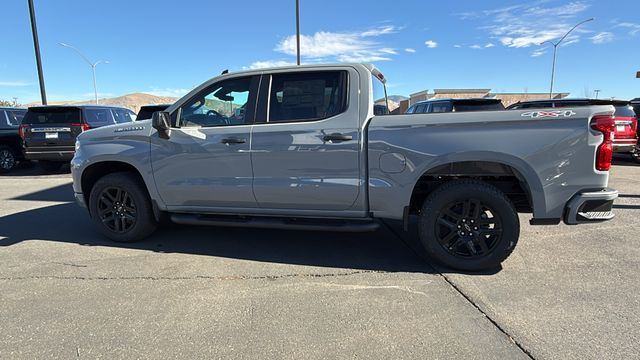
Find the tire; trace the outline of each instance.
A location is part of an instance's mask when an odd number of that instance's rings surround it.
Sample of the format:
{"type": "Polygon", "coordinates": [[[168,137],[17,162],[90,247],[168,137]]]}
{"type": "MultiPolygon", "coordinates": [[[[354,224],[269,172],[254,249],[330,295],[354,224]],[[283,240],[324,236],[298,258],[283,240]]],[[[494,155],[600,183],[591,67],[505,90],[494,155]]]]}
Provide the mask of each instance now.
{"type": "Polygon", "coordinates": [[[40,167],[44,170],[48,172],[54,172],[59,171],[62,166],[65,163],[61,162],[49,161],[45,160],[42,160],[38,161],[40,167]]]}
{"type": "Polygon", "coordinates": [[[0,173],[7,173],[11,171],[15,167],[17,163],[17,157],[15,151],[11,147],[7,146],[0,146],[0,173]]]}
{"type": "Polygon", "coordinates": [[[99,179],[90,191],[89,206],[91,217],[100,231],[108,238],[117,242],[134,242],[145,238],[153,233],[157,227],[157,222],[154,216],[150,198],[146,188],[136,176],[129,172],[117,172],[105,176],[99,179]]]}
{"type": "Polygon", "coordinates": [[[637,145],[633,152],[631,154],[632,158],[638,163],[640,163],[640,144],[638,145],[637,145]]]}
{"type": "Polygon", "coordinates": [[[520,231],[518,214],[512,202],[497,188],[484,182],[475,180],[455,180],[441,185],[430,194],[423,204],[419,219],[419,238],[430,258],[444,266],[465,271],[475,271],[495,269],[511,254],[517,243],[520,231]]]}

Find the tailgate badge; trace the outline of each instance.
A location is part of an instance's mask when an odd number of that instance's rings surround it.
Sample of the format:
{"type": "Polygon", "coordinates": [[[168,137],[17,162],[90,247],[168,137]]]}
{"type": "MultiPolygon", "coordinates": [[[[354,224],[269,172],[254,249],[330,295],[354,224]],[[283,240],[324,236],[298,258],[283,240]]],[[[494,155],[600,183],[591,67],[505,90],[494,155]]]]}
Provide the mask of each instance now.
{"type": "Polygon", "coordinates": [[[571,117],[577,114],[572,110],[556,110],[552,111],[539,111],[525,112],[521,114],[522,117],[541,118],[548,118],[571,117]]]}

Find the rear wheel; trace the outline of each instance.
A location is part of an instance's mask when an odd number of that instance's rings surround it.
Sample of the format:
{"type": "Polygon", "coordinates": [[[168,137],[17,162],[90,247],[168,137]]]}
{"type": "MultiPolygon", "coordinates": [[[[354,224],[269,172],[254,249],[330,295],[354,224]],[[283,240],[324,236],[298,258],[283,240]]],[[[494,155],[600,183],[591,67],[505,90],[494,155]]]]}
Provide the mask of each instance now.
{"type": "Polygon", "coordinates": [[[640,163],[640,143],[639,143],[631,154],[632,158],[637,162],[640,163]]]}
{"type": "Polygon", "coordinates": [[[120,172],[107,175],[98,180],[90,192],[89,204],[91,216],[98,228],[106,237],[118,242],[131,242],[143,239],[155,231],[157,224],[146,188],[141,183],[137,177],[130,173],[120,172]]]}
{"type": "Polygon", "coordinates": [[[15,151],[11,147],[7,146],[0,146],[0,173],[6,173],[10,171],[15,167],[17,162],[16,155],[15,151]]]}
{"type": "Polygon", "coordinates": [[[41,160],[38,162],[40,167],[44,170],[48,172],[54,172],[59,171],[62,166],[65,163],[60,162],[52,161],[41,160]]]}
{"type": "Polygon", "coordinates": [[[489,184],[474,180],[456,180],[442,185],[427,197],[423,205],[420,217],[419,229],[420,239],[430,257],[443,265],[456,269],[473,271],[497,268],[512,252],[518,240],[520,229],[518,214],[512,203],[500,190],[489,184]]]}

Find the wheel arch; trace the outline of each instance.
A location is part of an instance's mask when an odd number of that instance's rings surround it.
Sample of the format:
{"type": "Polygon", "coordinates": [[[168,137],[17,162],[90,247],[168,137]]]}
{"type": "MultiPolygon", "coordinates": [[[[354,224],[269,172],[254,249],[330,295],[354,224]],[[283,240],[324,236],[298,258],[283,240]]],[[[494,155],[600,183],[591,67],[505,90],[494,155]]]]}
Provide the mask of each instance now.
{"type": "Polygon", "coordinates": [[[506,194],[518,209],[519,212],[536,212],[544,209],[545,203],[543,189],[538,177],[533,169],[523,161],[517,158],[511,159],[507,156],[497,157],[493,155],[478,156],[471,158],[459,154],[458,159],[449,156],[446,161],[440,161],[432,164],[421,172],[421,176],[416,180],[411,194],[409,206],[411,210],[415,211],[432,191],[443,183],[451,180],[469,178],[482,180],[495,186],[506,194]]]}

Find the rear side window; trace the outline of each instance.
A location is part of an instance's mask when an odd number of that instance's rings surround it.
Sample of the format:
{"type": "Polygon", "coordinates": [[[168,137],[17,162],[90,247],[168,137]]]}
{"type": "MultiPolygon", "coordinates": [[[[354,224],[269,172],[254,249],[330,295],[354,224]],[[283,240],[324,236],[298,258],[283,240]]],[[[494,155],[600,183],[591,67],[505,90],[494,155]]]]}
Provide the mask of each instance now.
{"type": "Polygon", "coordinates": [[[8,125],[12,126],[13,127],[17,127],[21,124],[24,117],[26,113],[26,110],[6,110],[8,125]]]}
{"type": "Polygon", "coordinates": [[[268,122],[294,122],[320,120],[334,116],[346,111],[347,85],[347,71],[323,71],[317,72],[278,74],[272,75],[272,82],[270,92],[269,113],[268,122]]]}
{"type": "Polygon", "coordinates": [[[85,121],[90,127],[95,128],[115,124],[114,120],[111,115],[111,111],[106,108],[88,108],[84,110],[85,121]]]}
{"type": "Polygon", "coordinates": [[[634,110],[631,106],[615,106],[615,111],[614,116],[619,117],[636,117],[634,110]]]}
{"type": "Polygon", "coordinates": [[[62,124],[81,123],[81,112],[79,108],[66,108],[43,108],[29,109],[26,114],[22,123],[34,125],[55,124],[62,124]]]}
{"type": "Polygon", "coordinates": [[[125,123],[132,122],[135,118],[135,114],[132,112],[128,110],[124,109],[113,109],[112,111],[116,123],[125,123]]]}
{"type": "Polygon", "coordinates": [[[428,103],[425,103],[421,104],[417,104],[415,108],[414,113],[427,113],[428,111],[429,104],[428,103]]]}
{"type": "Polygon", "coordinates": [[[432,103],[431,106],[431,112],[434,113],[452,112],[452,107],[450,103],[442,102],[440,103],[432,103]]]}

